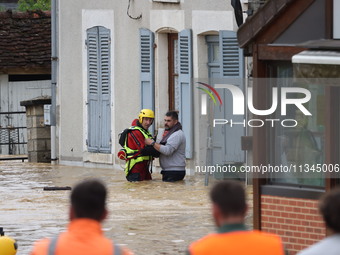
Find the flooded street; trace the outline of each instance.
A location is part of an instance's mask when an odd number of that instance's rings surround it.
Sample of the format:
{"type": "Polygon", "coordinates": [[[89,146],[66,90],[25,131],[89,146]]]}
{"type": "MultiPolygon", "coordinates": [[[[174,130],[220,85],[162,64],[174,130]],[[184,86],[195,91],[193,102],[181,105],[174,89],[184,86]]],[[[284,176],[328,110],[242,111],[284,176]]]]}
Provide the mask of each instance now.
{"type": "Polygon", "coordinates": [[[39,164],[4,162],[0,164],[0,190],[1,196],[0,209],[1,217],[0,226],[4,228],[6,235],[13,237],[17,240],[19,247],[17,255],[28,255],[34,241],[44,237],[51,237],[66,228],[68,221],[68,207],[70,191],[44,191],[43,187],[60,186],[72,186],[79,180],[90,177],[102,178],[106,183],[109,190],[108,206],[110,214],[103,227],[106,235],[121,244],[125,244],[137,254],[175,254],[184,253],[188,244],[192,241],[214,230],[213,224],[209,212],[209,205],[207,195],[208,188],[204,186],[204,178],[188,176],[185,182],[175,183],[162,183],[160,174],[153,174],[154,180],[148,182],[130,183],[125,180],[123,171],[108,169],[98,169],[62,166],[52,166],[48,164],[39,164]]]}
{"type": "Polygon", "coordinates": [[[13,162],[0,162],[0,192],[1,196],[0,207],[0,227],[4,228],[5,234],[17,240],[19,247],[17,255],[28,255],[35,240],[47,237],[52,237],[67,227],[68,219],[69,191],[44,191],[43,187],[64,186],[72,186],[80,180],[90,177],[96,177],[105,181],[109,190],[108,207],[110,213],[108,218],[102,226],[106,236],[123,245],[127,245],[135,254],[185,254],[188,245],[193,241],[215,230],[214,224],[210,215],[210,206],[208,198],[209,187],[204,186],[204,175],[187,176],[183,182],[173,183],[162,183],[160,174],[154,172],[152,181],[136,183],[130,183],[125,180],[123,171],[110,169],[74,167],[45,164],[37,164],[13,162]]]}

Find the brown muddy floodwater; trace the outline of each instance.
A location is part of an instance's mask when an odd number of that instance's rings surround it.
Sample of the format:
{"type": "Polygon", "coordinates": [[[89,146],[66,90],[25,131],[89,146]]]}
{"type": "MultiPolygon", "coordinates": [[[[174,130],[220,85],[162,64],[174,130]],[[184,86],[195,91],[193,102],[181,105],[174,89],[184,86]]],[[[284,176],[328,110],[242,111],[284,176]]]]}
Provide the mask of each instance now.
{"type": "Polygon", "coordinates": [[[64,186],[72,186],[80,180],[91,177],[101,178],[106,184],[109,191],[108,206],[110,215],[103,225],[105,235],[121,245],[126,245],[136,254],[144,255],[163,254],[185,254],[188,245],[193,241],[209,233],[214,232],[215,228],[210,213],[210,206],[208,198],[209,187],[204,186],[204,175],[186,176],[185,181],[174,183],[162,183],[160,174],[154,172],[152,181],[134,183],[126,182],[123,171],[110,169],[74,167],[45,164],[38,164],[15,162],[0,162],[0,227],[4,228],[5,234],[17,240],[19,246],[17,255],[25,255],[29,254],[34,241],[46,237],[51,237],[66,229],[68,221],[68,208],[70,191],[44,191],[43,187],[64,186]]]}

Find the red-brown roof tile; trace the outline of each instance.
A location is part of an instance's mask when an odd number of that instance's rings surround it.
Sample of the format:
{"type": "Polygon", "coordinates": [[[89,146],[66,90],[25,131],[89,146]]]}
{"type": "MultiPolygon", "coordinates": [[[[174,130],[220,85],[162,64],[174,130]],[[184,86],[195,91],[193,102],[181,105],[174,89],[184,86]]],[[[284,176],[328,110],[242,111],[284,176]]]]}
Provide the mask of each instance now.
{"type": "Polygon", "coordinates": [[[8,11],[4,12],[0,12],[0,73],[9,73],[13,70],[23,70],[23,72],[28,73],[32,70],[50,70],[51,64],[51,16],[50,12],[15,12],[8,11]]]}

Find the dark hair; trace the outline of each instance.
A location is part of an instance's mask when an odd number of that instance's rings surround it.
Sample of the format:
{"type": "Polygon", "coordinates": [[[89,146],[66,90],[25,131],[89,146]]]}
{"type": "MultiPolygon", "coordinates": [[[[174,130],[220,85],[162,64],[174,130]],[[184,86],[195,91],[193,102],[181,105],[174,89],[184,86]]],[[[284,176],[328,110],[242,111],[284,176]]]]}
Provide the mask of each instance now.
{"type": "Polygon", "coordinates": [[[237,216],[244,215],[246,211],[247,206],[246,205],[246,197],[245,190],[243,186],[240,182],[236,181],[226,180],[228,181],[223,181],[219,182],[211,189],[210,194],[211,201],[219,207],[224,217],[237,216]]]}
{"type": "Polygon", "coordinates": [[[340,188],[336,188],[324,194],[319,203],[319,209],[327,226],[335,232],[340,234],[340,188]]]}
{"type": "Polygon", "coordinates": [[[88,218],[100,221],[105,211],[106,206],[106,202],[107,192],[105,185],[99,180],[95,179],[89,179],[84,181],[83,181],[76,185],[73,189],[71,195],[71,203],[74,210],[77,218],[88,218]]]}
{"type": "Polygon", "coordinates": [[[176,111],[168,111],[165,115],[165,116],[170,117],[174,120],[178,120],[178,112],[176,111]]]}

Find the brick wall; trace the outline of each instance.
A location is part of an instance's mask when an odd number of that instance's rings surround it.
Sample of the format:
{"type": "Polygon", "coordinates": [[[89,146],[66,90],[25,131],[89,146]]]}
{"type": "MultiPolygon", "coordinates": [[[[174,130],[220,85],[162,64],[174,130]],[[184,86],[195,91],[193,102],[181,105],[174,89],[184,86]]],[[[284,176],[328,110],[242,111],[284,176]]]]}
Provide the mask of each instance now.
{"type": "Polygon", "coordinates": [[[316,200],[291,198],[280,197],[265,195],[261,195],[261,226],[263,231],[275,233],[281,236],[285,246],[289,253],[289,255],[294,255],[299,251],[324,238],[326,233],[326,229],[321,216],[318,212],[318,201],[316,200]]]}

